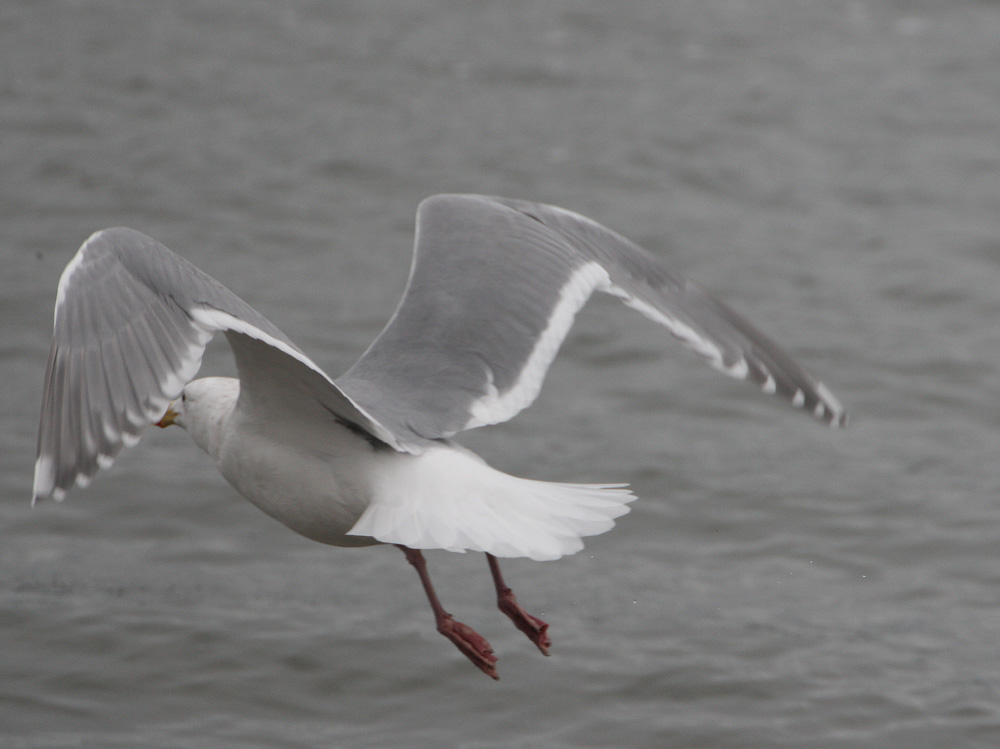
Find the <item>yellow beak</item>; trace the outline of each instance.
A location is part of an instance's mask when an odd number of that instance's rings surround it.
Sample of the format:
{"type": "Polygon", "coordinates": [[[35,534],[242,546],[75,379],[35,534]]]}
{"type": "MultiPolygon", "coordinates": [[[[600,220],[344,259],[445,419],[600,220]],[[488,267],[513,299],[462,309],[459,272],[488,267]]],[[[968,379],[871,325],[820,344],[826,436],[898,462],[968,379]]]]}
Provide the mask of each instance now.
{"type": "Polygon", "coordinates": [[[161,428],[165,428],[175,423],[175,420],[178,415],[169,405],[163,416],[155,425],[161,428]]]}

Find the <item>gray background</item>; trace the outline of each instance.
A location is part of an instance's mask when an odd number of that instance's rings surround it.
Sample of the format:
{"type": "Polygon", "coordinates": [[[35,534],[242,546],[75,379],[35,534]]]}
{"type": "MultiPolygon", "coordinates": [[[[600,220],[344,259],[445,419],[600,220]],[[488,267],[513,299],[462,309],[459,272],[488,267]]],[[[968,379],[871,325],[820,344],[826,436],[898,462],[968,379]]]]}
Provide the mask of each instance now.
{"type": "MultiPolygon", "coordinates": [[[[998,381],[1000,330],[1000,6],[996,2],[729,0],[617,2],[80,2],[43,0],[0,4],[0,393],[0,743],[5,747],[484,747],[995,746],[1000,740],[998,381]],[[613,532],[592,540],[582,554],[554,563],[509,562],[505,568],[523,603],[552,622],[553,656],[545,660],[495,609],[482,555],[429,554],[446,605],[492,640],[500,656],[501,682],[486,680],[437,634],[415,576],[395,549],[330,549],[299,538],[238,498],[181,430],[152,430],[107,473],[61,505],[28,506],[37,414],[57,277],[77,247],[95,229],[121,223],[149,233],[241,293],[333,374],[344,371],[384,324],[405,284],[417,201],[437,191],[480,191],[552,202],[589,215],[628,235],[741,310],[825,379],[852,410],[852,427],[836,433],[707,369],[654,326],[610,299],[585,309],[536,405],[513,422],[466,439],[498,467],[523,475],[569,481],[631,481],[641,499],[613,532]]],[[[229,368],[224,345],[211,351],[206,371],[229,368]]]]}

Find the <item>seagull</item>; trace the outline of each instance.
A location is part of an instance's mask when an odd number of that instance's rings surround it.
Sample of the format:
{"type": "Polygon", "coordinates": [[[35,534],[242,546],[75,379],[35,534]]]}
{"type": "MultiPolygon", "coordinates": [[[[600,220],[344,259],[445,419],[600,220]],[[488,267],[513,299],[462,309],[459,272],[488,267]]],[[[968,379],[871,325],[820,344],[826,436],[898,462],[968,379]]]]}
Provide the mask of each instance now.
{"type": "Polygon", "coordinates": [[[84,487],[150,424],[182,426],[238,493],[292,530],[317,542],[346,547],[395,544],[417,571],[440,632],[485,674],[498,679],[495,654],[487,639],[449,614],[436,595],[422,551],[430,549],[485,553],[501,611],[547,656],[551,645],[547,622],[526,612],[501,574],[498,558],[556,559],[582,549],[582,538],[608,531],[635,498],[626,484],[554,483],[517,477],[501,472],[450,438],[464,430],[506,421],[533,402],[575,316],[595,290],[610,294],[662,326],[720,372],[753,383],[835,428],[846,423],[845,409],[828,389],[740,315],[624,237],[586,217],[554,206],[498,197],[458,194],[429,196],[418,206],[414,252],[408,283],[394,315],[360,359],[335,381],[272,323],[214,279],[145,234],[121,226],[94,232],[67,265],[57,285],[53,336],[44,382],[32,500],[61,499],[72,486],[84,487]],[[195,377],[210,338],[223,332],[234,356],[238,377],[195,377]]]}

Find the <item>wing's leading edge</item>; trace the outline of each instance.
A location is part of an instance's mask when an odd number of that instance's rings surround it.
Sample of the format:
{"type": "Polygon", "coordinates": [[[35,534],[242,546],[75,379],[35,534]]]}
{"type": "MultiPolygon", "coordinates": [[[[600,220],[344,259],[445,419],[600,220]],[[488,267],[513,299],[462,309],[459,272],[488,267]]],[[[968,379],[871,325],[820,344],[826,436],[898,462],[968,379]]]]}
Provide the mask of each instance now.
{"type": "Polygon", "coordinates": [[[548,368],[580,308],[595,290],[612,294],[666,328],[718,370],[752,382],[831,425],[842,426],[847,418],[843,407],[832,393],[747,320],[622,236],[585,217],[553,206],[478,195],[439,195],[424,200],[418,211],[414,257],[407,289],[394,315],[369,350],[337,383],[401,440],[445,438],[462,430],[509,419],[536,398],[548,368]]]}

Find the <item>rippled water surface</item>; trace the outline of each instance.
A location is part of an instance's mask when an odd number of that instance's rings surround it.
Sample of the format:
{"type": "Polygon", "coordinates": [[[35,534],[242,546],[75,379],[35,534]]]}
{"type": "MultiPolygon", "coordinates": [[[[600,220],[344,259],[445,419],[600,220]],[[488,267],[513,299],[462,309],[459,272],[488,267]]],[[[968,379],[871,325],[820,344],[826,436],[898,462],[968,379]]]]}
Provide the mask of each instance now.
{"type": "MultiPolygon", "coordinates": [[[[42,0],[0,6],[0,317],[3,426],[0,456],[0,743],[5,747],[950,747],[1000,744],[1000,417],[1000,75],[1000,4],[982,1],[543,2],[77,2],[42,0]],[[416,578],[396,549],[331,549],[299,538],[237,497],[183,433],[153,431],[92,484],[63,503],[28,506],[37,415],[57,277],[74,251],[94,229],[123,223],[151,234],[243,295],[334,374],[346,368],[386,322],[406,280],[416,203],[441,191],[478,191],[553,202],[587,214],[627,234],[743,311],[821,376],[851,409],[852,427],[835,432],[710,371],[659,330],[613,300],[598,300],[582,314],[536,405],[514,421],[466,439],[495,465],[523,475],[569,481],[631,481],[641,499],[613,532],[591,540],[583,553],[554,563],[508,562],[504,569],[523,602],[552,622],[553,657],[545,659],[495,610],[482,555],[428,554],[444,602],[495,644],[503,680],[486,680],[436,633],[416,578]]],[[[206,371],[229,369],[225,345],[210,350],[206,371]]]]}

